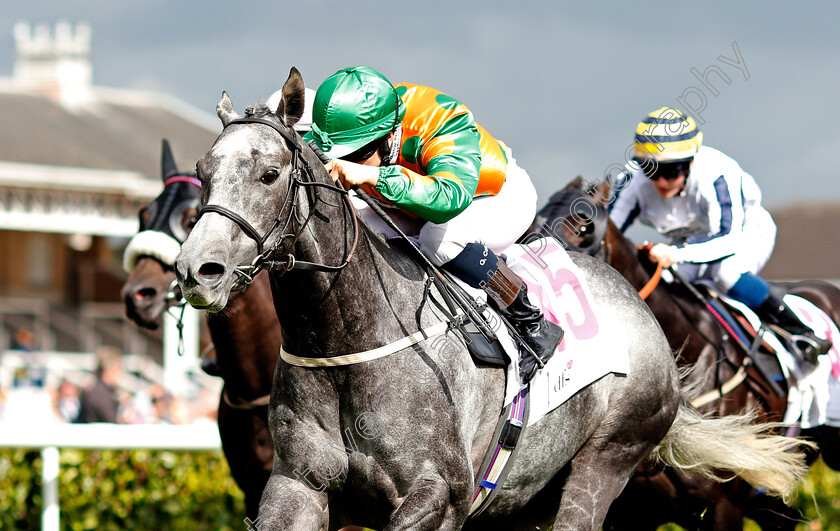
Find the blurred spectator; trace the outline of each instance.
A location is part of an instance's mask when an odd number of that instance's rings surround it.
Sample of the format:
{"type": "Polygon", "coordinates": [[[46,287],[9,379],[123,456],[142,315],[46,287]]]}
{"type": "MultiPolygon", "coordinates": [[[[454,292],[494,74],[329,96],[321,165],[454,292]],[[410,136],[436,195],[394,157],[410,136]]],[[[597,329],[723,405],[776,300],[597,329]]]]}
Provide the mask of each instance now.
{"type": "Polygon", "coordinates": [[[170,409],[172,401],[171,395],[159,384],[153,384],[150,389],[151,398],[155,416],[157,422],[165,424],[172,424],[172,418],[170,409]]]}
{"type": "Polygon", "coordinates": [[[35,335],[29,328],[20,328],[15,331],[11,346],[11,350],[20,351],[23,353],[23,365],[16,368],[13,374],[13,388],[44,388],[46,379],[46,369],[33,354],[37,349],[37,344],[35,335]]]}
{"type": "Polygon", "coordinates": [[[77,386],[66,380],[62,380],[56,392],[56,400],[55,404],[57,415],[59,420],[65,422],[75,422],[78,418],[80,410],[79,392],[77,386]]]}
{"type": "Polygon", "coordinates": [[[12,338],[11,350],[18,350],[32,352],[36,350],[36,338],[33,332],[27,328],[21,328],[16,330],[13,339],[12,338]]]}
{"type": "Polygon", "coordinates": [[[172,396],[169,403],[169,418],[172,424],[190,424],[193,420],[193,415],[190,403],[182,397],[172,396]]]}
{"type": "Polygon", "coordinates": [[[142,389],[133,394],[127,401],[123,402],[124,408],[120,416],[121,422],[132,424],[150,424],[158,422],[158,418],[156,409],[153,403],[153,389],[156,384],[153,384],[147,388],[142,389]]]}
{"type": "Polygon", "coordinates": [[[80,401],[80,412],[77,421],[81,423],[98,422],[109,422],[116,423],[118,419],[117,414],[119,406],[119,401],[117,396],[116,387],[123,374],[122,364],[120,352],[116,348],[106,346],[97,350],[96,354],[98,362],[96,373],[97,381],[82,394],[80,401]]]}
{"type": "Polygon", "coordinates": [[[195,421],[209,421],[216,422],[218,418],[219,394],[207,389],[201,389],[195,401],[196,407],[195,421]]]}

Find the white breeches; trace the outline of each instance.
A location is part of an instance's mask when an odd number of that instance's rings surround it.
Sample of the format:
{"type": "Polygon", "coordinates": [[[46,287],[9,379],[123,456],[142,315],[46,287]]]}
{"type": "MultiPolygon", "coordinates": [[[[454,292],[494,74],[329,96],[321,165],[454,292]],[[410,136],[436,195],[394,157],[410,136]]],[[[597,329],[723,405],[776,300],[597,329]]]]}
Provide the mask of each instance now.
{"type": "Polygon", "coordinates": [[[775,246],[776,226],[769,214],[758,217],[745,227],[741,239],[741,245],[735,254],[715,262],[693,264],[689,263],[679,264],[678,269],[688,280],[709,279],[714,281],[718,289],[725,293],[729,291],[744,273],[751,273],[756,274],[762,269],[769,259],[775,246]]]}
{"type": "MultiPolygon", "coordinates": [[[[456,257],[468,243],[479,242],[498,254],[511,245],[524,234],[531,224],[536,213],[537,193],[527,172],[519,167],[511,156],[505,182],[497,195],[476,198],[463,212],[445,223],[438,224],[412,218],[396,208],[384,208],[404,233],[419,240],[421,248],[434,264],[441,265],[456,257]]],[[[351,193],[351,199],[358,212],[371,227],[389,237],[397,236],[363,200],[351,193]]]]}

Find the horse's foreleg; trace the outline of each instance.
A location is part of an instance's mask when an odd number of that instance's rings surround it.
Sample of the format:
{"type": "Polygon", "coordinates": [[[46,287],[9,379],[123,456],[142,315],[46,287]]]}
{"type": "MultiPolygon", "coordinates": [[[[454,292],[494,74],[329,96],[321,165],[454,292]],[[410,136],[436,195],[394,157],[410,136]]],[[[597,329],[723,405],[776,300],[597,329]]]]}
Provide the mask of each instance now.
{"type": "Polygon", "coordinates": [[[260,414],[257,410],[246,411],[230,408],[222,399],[220,403],[218,421],[223,450],[233,477],[245,496],[247,517],[253,520],[257,518],[261,496],[272,470],[273,452],[271,439],[264,413],[260,414]]]}
{"type": "Polygon", "coordinates": [[[320,492],[308,487],[304,483],[280,474],[273,473],[269,479],[260,501],[259,516],[253,527],[261,531],[287,530],[304,531],[326,531],[329,525],[328,498],[326,492],[320,492]]]}
{"type": "Polygon", "coordinates": [[[466,514],[453,514],[460,511],[450,510],[452,498],[449,487],[441,478],[436,479],[422,479],[417,481],[411,491],[394,514],[384,531],[415,530],[459,529],[466,518],[466,514]]]}

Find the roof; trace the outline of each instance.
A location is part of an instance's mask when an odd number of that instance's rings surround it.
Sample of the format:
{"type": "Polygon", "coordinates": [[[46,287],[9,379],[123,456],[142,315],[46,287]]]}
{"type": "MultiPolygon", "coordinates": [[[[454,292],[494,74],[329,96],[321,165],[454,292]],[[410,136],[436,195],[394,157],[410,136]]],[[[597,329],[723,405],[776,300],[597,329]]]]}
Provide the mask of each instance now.
{"type": "Polygon", "coordinates": [[[93,89],[95,98],[84,106],[73,108],[63,106],[46,92],[29,92],[16,88],[10,83],[0,88],[0,161],[77,168],[137,172],[148,179],[160,182],[161,138],[169,139],[179,168],[189,170],[210,147],[221,129],[221,124],[217,119],[169,96],[98,88],[93,89]]]}
{"type": "Polygon", "coordinates": [[[816,279],[835,280],[840,279],[840,204],[799,205],[775,209],[771,213],[777,225],[776,245],[771,259],[761,272],[762,276],[769,279],[816,279]]]}

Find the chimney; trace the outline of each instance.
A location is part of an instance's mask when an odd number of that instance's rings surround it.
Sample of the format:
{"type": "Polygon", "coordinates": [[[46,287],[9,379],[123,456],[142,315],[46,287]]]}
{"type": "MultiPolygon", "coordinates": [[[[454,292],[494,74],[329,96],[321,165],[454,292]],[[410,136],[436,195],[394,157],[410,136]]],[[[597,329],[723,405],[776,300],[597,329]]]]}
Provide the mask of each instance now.
{"type": "Polygon", "coordinates": [[[80,107],[93,100],[92,81],[92,67],[89,59],[91,32],[90,27],[84,23],[78,24],[75,29],[68,22],[58,22],[55,26],[55,35],[50,34],[50,28],[44,24],[35,25],[34,31],[27,22],[18,22],[14,28],[14,36],[16,44],[16,59],[14,67],[14,82],[26,90],[44,94],[66,107],[73,108],[80,107]]]}

